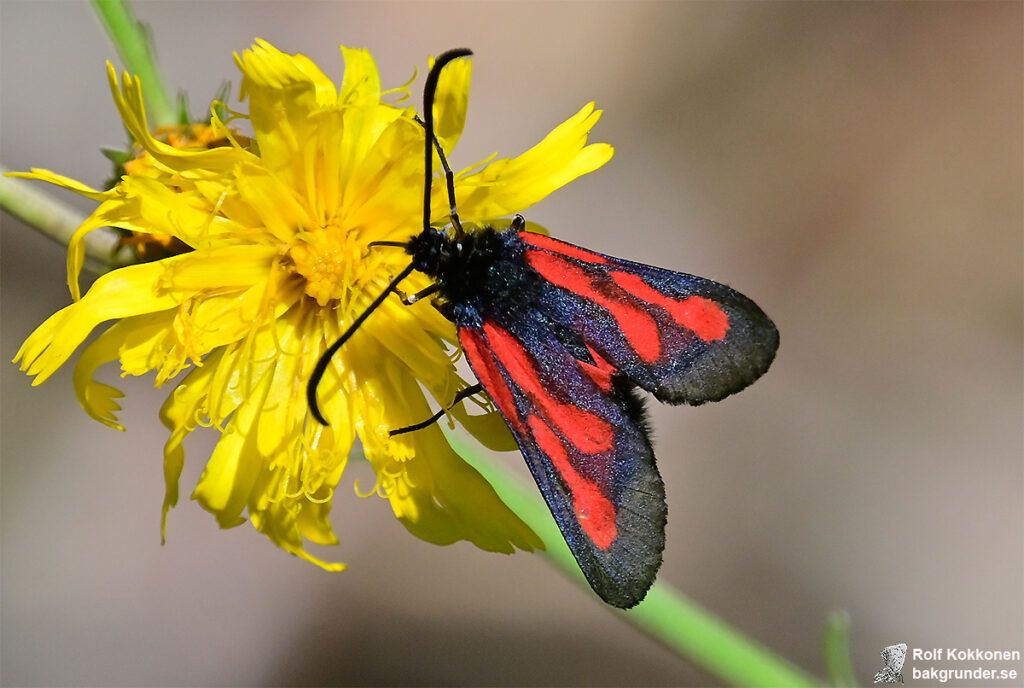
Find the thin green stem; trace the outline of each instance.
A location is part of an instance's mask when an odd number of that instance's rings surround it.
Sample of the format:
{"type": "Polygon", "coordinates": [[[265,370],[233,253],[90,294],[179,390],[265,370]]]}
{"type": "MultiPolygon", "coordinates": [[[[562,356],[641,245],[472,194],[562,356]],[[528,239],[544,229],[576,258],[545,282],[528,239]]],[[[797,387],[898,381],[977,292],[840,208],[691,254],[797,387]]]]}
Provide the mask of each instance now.
{"type": "Polygon", "coordinates": [[[849,637],[850,618],[848,613],[844,611],[833,611],[827,616],[823,644],[826,673],[832,685],[838,688],[854,688],[859,685],[855,675],[849,653],[849,637]]]}
{"type": "Polygon", "coordinates": [[[157,62],[150,34],[145,25],[138,21],[127,2],[123,0],[92,0],[92,4],[119,56],[125,69],[139,76],[142,83],[148,118],[153,127],[176,123],[176,112],[157,62]]]}
{"type": "MultiPolygon", "coordinates": [[[[784,686],[788,687],[819,686],[820,681],[731,627],[666,584],[656,583],[642,603],[632,610],[619,612],[625,620],[728,684],[736,686],[784,686]]],[[[466,439],[456,434],[448,434],[449,438],[456,451],[476,468],[491,483],[508,506],[542,538],[548,548],[545,554],[561,569],[589,590],[576,562],[564,541],[549,511],[539,498],[535,489],[528,489],[514,476],[496,462],[480,456],[466,439]]]]}
{"type": "MultiPolygon", "coordinates": [[[[0,208],[29,225],[56,242],[66,247],[72,235],[86,218],[83,214],[49,194],[20,179],[3,176],[9,171],[0,164],[0,208]]],[[[132,258],[130,249],[118,246],[119,237],[113,230],[102,228],[90,232],[85,239],[86,253],[85,269],[97,274],[105,273],[117,265],[124,264],[132,258]]]]}

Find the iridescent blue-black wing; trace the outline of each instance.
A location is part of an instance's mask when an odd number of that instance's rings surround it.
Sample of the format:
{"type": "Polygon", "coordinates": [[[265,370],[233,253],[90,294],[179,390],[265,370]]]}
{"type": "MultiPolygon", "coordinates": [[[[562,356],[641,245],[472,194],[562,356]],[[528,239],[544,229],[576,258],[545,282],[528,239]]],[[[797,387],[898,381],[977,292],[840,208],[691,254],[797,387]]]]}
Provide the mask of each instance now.
{"type": "Polygon", "coordinates": [[[528,294],[511,309],[496,309],[460,323],[459,338],[472,369],[505,418],[556,521],[589,583],[606,602],[626,609],[641,601],[661,564],[666,516],[663,484],[657,470],[640,403],[632,391],[638,385],[665,402],[697,404],[720,399],[749,385],[769,368],[779,342],[775,326],[754,303],[729,287],[698,277],[613,258],[541,235],[519,232],[507,247],[521,262],[506,262],[509,273],[528,294]]]}
{"type": "Polygon", "coordinates": [[[754,302],[729,287],[710,280],[599,254],[546,236],[521,232],[525,262],[539,274],[546,286],[534,306],[578,336],[606,364],[665,403],[697,405],[709,401],[717,401],[748,386],[768,369],[778,347],[778,333],[773,323],[754,302]]]}
{"type": "Polygon", "coordinates": [[[663,484],[655,466],[640,402],[632,396],[631,386],[613,377],[611,370],[582,362],[553,334],[553,330],[534,313],[501,324],[485,319],[479,327],[459,327],[459,338],[471,367],[507,422],[564,537],[592,588],[609,604],[629,609],[642,599],[653,582],[662,558],[666,512],[663,484]]]}

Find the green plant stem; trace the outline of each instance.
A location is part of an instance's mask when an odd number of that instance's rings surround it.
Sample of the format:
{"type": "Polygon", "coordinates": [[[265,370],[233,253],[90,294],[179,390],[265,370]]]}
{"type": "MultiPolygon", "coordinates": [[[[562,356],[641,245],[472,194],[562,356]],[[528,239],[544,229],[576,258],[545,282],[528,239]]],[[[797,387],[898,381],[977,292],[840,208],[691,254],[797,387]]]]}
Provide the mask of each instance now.
{"type": "Polygon", "coordinates": [[[833,611],[827,616],[825,631],[823,638],[823,644],[826,673],[832,685],[838,688],[853,688],[859,685],[855,676],[848,649],[850,620],[849,614],[844,611],[833,611]]]}
{"type": "MultiPolygon", "coordinates": [[[[708,672],[730,685],[759,687],[778,686],[796,687],[821,685],[820,681],[737,631],[666,584],[656,583],[642,603],[632,610],[618,612],[627,621],[708,672]]],[[[508,506],[541,537],[547,546],[546,556],[585,588],[589,588],[547,508],[540,500],[535,489],[527,489],[520,481],[497,462],[480,456],[466,438],[453,433],[446,433],[456,451],[469,462],[491,483],[508,506]]]]}
{"type": "MultiPolygon", "coordinates": [[[[9,171],[0,164],[0,208],[31,226],[56,242],[66,247],[72,235],[86,218],[83,214],[49,194],[20,179],[3,176],[9,171]]],[[[132,258],[130,249],[118,246],[119,236],[109,228],[94,229],[85,239],[86,253],[85,269],[97,274],[105,273],[117,265],[124,264],[132,258]]]]}
{"type": "Polygon", "coordinates": [[[176,113],[157,62],[150,35],[145,26],[137,20],[129,5],[123,0],[92,0],[92,4],[119,56],[125,69],[139,76],[142,83],[148,119],[153,127],[176,123],[176,113]]]}

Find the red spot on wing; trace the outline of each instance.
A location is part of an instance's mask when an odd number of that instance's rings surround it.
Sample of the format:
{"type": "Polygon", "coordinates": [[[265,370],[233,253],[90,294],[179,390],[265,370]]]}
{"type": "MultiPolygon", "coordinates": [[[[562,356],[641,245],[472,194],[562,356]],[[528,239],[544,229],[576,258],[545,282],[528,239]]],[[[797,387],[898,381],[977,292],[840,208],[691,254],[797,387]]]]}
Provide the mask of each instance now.
{"type": "Polygon", "coordinates": [[[575,246],[570,245],[543,235],[526,232],[520,232],[519,236],[526,243],[538,248],[549,250],[565,256],[591,263],[603,264],[608,262],[606,257],[600,255],[575,246]]]}
{"type": "Polygon", "coordinates": [[[616,369],[588,345],[587,348],[595,362],[596,366],[580,361],[580,367],[595,383],[603,392],[611,392],[612,388],[612,376],[616,369]]]}
{"type": "Polygon", "coordinates": [[[466,327],[461,327],[458,331],[460,342],[479,380],[512,427],[521,434],[525,434],[524,429],[517,411],[512,394],[504,378],[498,369],[494,358],[478,332],[466,327]]]}
{"type": "Polygon", "coordinates": [[[661,356],[661,343],[657,324],[650,314],[625,301],[615,299],[595,289],[591,277],[580,267],[555,255],[537,251],[526,251],[526,262],[546,279],[556,285],[567,289],[602,306],[613,316],[626,339],[640,358],[649,363],[657,361],[661,356]]]}
{"type": "Polygon", "coordinates": [[[527,421],[537,445],[551,460],[554,466],[571,491],[574,510],[577,518],[582,528],[598,548],[605,550],[612,544],[617,536],[616,517],[616,508],[594,482],[581,475],[570,463],[564,446],[555,434],[538,416],[530,415],[527,421]]]}
{"type": "Polygon", "coordinates": [[[564,403],[556,399],[546,390],[525,350],[519,341],[503,329],[489,321],[484,322],[484,331],[491,349],[512,380],[534,403],[537,407],[579,451],[588,454],[600,453],[613,448],[614,430],[607,421],[570,403],[564,403]]]}
{"type": "Polygon", "coordinates": [[[678,324],[692,331],[704,341],[722,340],[729,329],[728,315],[714,302],[701,296],[692,296],[679,300],[666,296],[646,283],[641,277],[632,273],[615,271],[609,274],[617,284],[638,298],[661,308],[668,312],[678,324]]]}

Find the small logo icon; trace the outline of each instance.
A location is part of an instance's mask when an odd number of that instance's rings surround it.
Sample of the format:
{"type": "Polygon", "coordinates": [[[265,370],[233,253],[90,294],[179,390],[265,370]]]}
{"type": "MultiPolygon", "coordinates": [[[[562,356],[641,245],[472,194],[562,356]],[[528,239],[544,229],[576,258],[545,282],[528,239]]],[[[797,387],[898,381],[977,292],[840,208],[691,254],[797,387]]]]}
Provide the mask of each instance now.
{"type": "Polygon", "coordinates": [[[874,683],[904,683],[904,679],[901,673],[906,657],[907,645],[903,643],[885,647],[881,652],[881,656],[885,665],[883,669],[877,673],[874,678],[874,683]]]}

